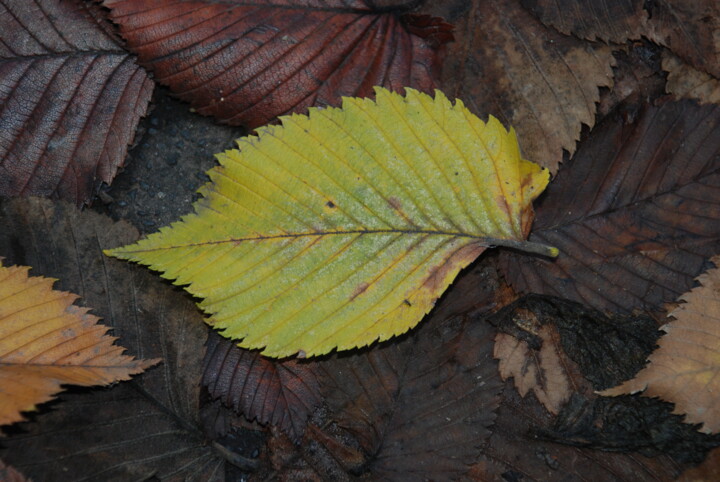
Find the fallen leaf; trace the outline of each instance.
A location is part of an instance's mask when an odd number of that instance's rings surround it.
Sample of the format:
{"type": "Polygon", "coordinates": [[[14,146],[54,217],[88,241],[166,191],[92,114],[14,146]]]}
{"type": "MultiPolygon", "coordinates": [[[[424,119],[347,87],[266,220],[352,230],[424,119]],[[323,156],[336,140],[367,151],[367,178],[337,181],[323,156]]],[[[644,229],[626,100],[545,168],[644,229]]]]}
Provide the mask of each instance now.
{"type": "Polygon", "coordinates": [[[105,257],[101,249],[137,240],[138,232],[125,222],[117,222],[91,211],[82,212],[67,204],[38,199],[0,200],[0,252],[8,262],[33,265],[33,273],[60,278],[57,287],[79,293],[83,302],[91,306],[133,355],[146,358],[163,357],[163,363],[139,377],[108,389],[87,390],[62,394],[52,410],[39,413],[32,421],[14,426],[13,435],[3,439],[3,459],[36,480],[56,480],[62,473],[75,480],[146,480],[153,477],[176,480],[222,480],[226,462],[202,434],[198,411],[203,349],[207,329],[194,303],[179,290],[174,289],[142,268],[105,257]]]}
{"type": "Polygon", "coordinates": [[[257,352],[243,349],[230,340],[211,332],[207,345],[202,383],[213,397],[221,399],[226,405],[232,407],[247,418],[265,424],[275,425],[289,435],[291,439],[297,442],[301,439],[309,416],[321,401],[314,365],[295,360],[278,361],[265,358],[257,352]]]}
{"type": "Polygon", "coordinates": [[[101,182],[110,183],[122,164],[140,118],[145,113],[153,88],[152,82],[115,37],[97,5],[79,0],[21,2],[2,0],[0,6],[0,121],[4,132],[0,139],[0,196],[45,196],[58,197],[78,204],[89,204],[101,182]]]}
{"type": "Polygon", "coordinates": [[[4,482],[30,482],[30,479],[25,478],[23,475],[12,467],[4,464],[2,460],[0,460],[0,480],[4,482]]]}
{"type": "Polygon", "coordinates": [[[201,114],[212,115],[222,122],[254,128],[270,122],[277,116],[293,112],[305,113],[309,106],[339,105],[341,96],[370,96],[376,84],[397,92],[407,86],[431,92],[439,65],[436,49],[430,46],[452,39],[452,27],[441,20],[415,16],[402,17],[397,14],[407,10],[408,3],[374,8],[374,2],[361,0],[280,0],[219,2],[203,1],[169,2],[158,0],[105,0],[103,4],[111,9],[111,18],[118,23],[130,49],[138,54],[141,65],[153,72],[157,81],[170,87],[179,98],[189,102],[201,114]],[[415,33],[430,37],[428,43],[415,33]]]}
{"type": "Polygon", "coordinates": [[[720,177],[716,174],[720,164],[720,107],[713,105],[700,106],[690,101],[673,102],[665,100],[637,111],[617,112],[592,131],[575,156],[565,165],[539,204],[530,240],[557,246],[563,254],[553,262],[503,253],[504,271],[514,288],[521,292],[534,292],[567,298],[603,311],[629,313],[635,310],[657,311],[692,286],[694,277],[707,268],[707,258],[720,251],[720,177]]]}
{"type": "Polygon", "coordinates": [[[264,348],[263,355],[278,357],[292,355],[311,356],[363,346],[404,333],[418,323],[460,271],[491,245],[510,246],[553,255],[553,248],[531,246],[523,242],[532,220],[532,201],[548,183],[548,171],[519,157],[514,131],[506,131],[494,117],[486,124],[470,113],[459,100],[454,105],[439,91],[434,99],[409,88],[406,98],[378,87],[376,101],[346,97],[343,108],[312,109],[309,117],[299,115],[283,118],[283,126],[261,128],[258,135],[240,139],[241,151],[229,151],[218,156],[221,166],[210,171],[211,182],[200,191],[204,198],[195,204],[195,213],[133,245],[108,251],[110,255],[147,264],[203,300],[199,306],[212,316],[207,322],[248,349],[264,348]]]}
{"type": "Polygon", "coordinates": [[[598,3],[591,0],[521,0],[523,4],[544,23],[553,26],[561,32],[592,40],[598,39],[620,43],[645,37],[658,44],[667,47],[696,68],[720,78],[720,45],[717,41],[720,30],[720,6],[716,0],[697,0],[690,2],[682,0],[659,0],[650,2],[628,1],[606,2],[598,3]]]}
{"type": "Polygon", "coordinates": [[[623,43],[629,39],[638,39],[644,30],[648,15],[643,3],[638,1],[621,1],[599,2],[591,0],[520,0],[523,6],[531,12],[545,24],[550,25],[565,35],[572,34],[588,40],[601,40],[605,42],[623,43]]]}
{"type": "Polygon", "coordinates": [[[363,353],[350,355],[339,354],[317,363],[322,391],[330,411],[328,417],[356,439],[366,458],[363,468],[373,479],[392,480],[400,478],[440,480],[457,478],[467,470],[467,465],[477,458],[479,446],[488,435],[494,417],[500,385],[496,364],[492,358],[493,328],[474,319],[456,317],[449,319],[432,317],[408,338],[398,342],[389,343],[363,353]]]}
{"type": "Polygon", "coordinates": [[[0,265],[0,376],[3,388],[0,392],[0,426],[23,420],[22,412],[36,410],[38,404],[50,400],[61,390],[61,386],[70,384],[83,386],[106,385],[123,380],[129,380],[131,375],[140,373],[160,360],[137,360],[121,353],[126,349],[113,344],[116,338],[106,335],[109,327],[98,324],[99,319],[73,303],[78,297],[72,294],[51,289],[55,280],[28,275],[29,267],[16,266],[4,267],[0,265]]]}
{"type": "Polygon", "coordinates": [[[442,86],[445,91],[465,100],[470,110],[479,115],[491,114],[517,129],[522,152],[555,173],[563,157],[563,149],[573,154],[583,124],[593,127],[600,86],[612,87],[612,49],[606,46],[595,45],[562,35],[544,26],[524,9],[518,0],[453,0],[428,3],[427,11],[432,14],[443,16],[456,25],[457,42],[448,53],[443,69],[442,86]]]}
{"type": "Polygon", "coordinates": [[[676,56],[666,51],[663,54],[662,67],[667,73],[667,91],[678,98],[683,98],[696,99],[701,103],[720,103],[720,80],[717,79],[703,72],[699,71],[684,63],[676,56]]]}
{"type": "Polygon", "coordinates": [[[625,481],[629,482],[650,481],[655,482],[673,480],[684,467],[667,455],[649,457],[634,453],[599,452],[589,448],[564,445],[539,438],[537,434],[539,429],[552,427],[553,419],[543,407],[532,397],[521,399],[514,388],[507,382],[492,434],[483,445],[480,461],[469,474],[473,480],[511,480],[534,481],[561,480],[589,480],[601,482],[625,481]]]}
{"type": "Polygon", "coordinates": [[[556,329],[549,325],[539,327],[537,335],[542,339],[541,349],[537,351],[530,348],[526,342],[504,333],[498,333],[495,339],[494,357],[499,360],[499,372],[503,381],[513,376],[515,385],[523,398],[531,389],[536,397],[550,413],[557,414],[562,406],[569,398],[572,392],[563,353],[559,341],[559,336],[556,329]]]}
{"type": "MultiPolygon", "coordinates": [[[[658,342],[659,347],[649,357],[647,366],[633,378],[614,388],[604,390],[601,394],[611,396],[641,392],[646,397],[657,397],[675,404],[674,413],[685,414],[687,423],[702,423],[701,431],[707,433],[720,433],[720,347],[717,342],[720,337],[720,271],[716,267],[696,279],[701,284],[679,298],[685,302],[667,316],[675,319],[660,328],[667,333],[658,342]]],[[[711,259],[716,266],[720,266],[720,255],[711,259]]]]}

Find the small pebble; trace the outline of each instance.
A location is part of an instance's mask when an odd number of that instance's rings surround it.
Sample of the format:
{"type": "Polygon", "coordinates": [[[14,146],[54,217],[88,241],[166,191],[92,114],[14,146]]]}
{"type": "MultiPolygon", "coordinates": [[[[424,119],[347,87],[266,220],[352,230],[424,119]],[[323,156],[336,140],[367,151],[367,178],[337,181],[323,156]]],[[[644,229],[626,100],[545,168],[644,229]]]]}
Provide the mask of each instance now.
{"type": "Polygon", "coordinates": [[[142,221],[142,224],[149,227],[155,225],[155,221],[148,219],[142,221]]]}
{"type": "Polygon", "coordinates": [[[170,166],[174,166],[177,165],[178,161],[178,157],[177,155],[173,155],[165,158],[165,162],[170,166]]]}
{"type": "Polygon", "coordinates": [[[157,191],[157,196],[160,200],[161,199],[165,198],[166,194],[164,192],[160,191],[158,193],[157,191]]]}
{"type": "Polygon", "coordinates": [[[137,210],[136,213],[137,215],[142,217],[147,215],[147,212],[142,210],[137,210]]]}

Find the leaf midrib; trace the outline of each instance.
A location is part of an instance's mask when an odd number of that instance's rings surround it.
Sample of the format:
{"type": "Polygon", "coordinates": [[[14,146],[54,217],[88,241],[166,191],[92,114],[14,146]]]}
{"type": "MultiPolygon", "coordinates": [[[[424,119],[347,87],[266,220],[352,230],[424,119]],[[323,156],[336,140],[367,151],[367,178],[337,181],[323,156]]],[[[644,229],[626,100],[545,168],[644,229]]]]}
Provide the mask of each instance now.
{"type": "Polygon", "coordinates": [[[258,241],[301,238],[306,237],[318,237],[336,235],[373,235],[392,234],[415,235],[430,235],[472,239],[482,245],[493,246],[509,246],[516,247],[521,241],[510,239],[487,237],[469,233],[448,231],[417,229],[362,229],[330,231],[317,231],[268,235],[249,236],[229,239],[182,244],[124,251],[122,253],[136,253],[160,251],[180,248],[212,245],[230,243],[238,243],[246,241],[258,241]]]}

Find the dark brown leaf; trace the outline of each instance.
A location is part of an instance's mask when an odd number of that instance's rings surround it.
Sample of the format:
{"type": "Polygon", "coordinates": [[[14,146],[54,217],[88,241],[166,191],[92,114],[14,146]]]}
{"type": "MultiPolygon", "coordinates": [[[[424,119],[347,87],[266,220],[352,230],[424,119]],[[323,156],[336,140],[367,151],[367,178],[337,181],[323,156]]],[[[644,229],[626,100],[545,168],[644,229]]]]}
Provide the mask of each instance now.
{"type": "Polygon", "coordinates": [[[524,9],[517,0],[449,0],[428,4],[430,14],[443,16],[457,25],[457,42],[448,53],[443,72],[442,87],[448,95],[461,98],[473,112],[484,118],[490,113],[517,130],[520,143],[525,156],[555,172],[563,157],[563,150],[573,153],[583,125],[593,126],[600,86],[611,86],[613,58],[609,47],[592,45],[561,34],[544,26],[524,9]]]}
{"type": "Polygon", "coordinates": [[[635,309],[657,311],[663,303],[671,302],[693,285],[694,278],[710,266],[706,259],[720,251],[720,137],[720,105],[699,106],[692,101],[672,102],[666,101],[644,107],[640,112],[626,111],[610,117],[592,132],[572,160],[565,165],[536,208],[537,215],[530,240],[559,247],[560,255],[556,260],[532,259],[519,255],[504,253],[504,270],[514,287],[520,291],[548,294],[570,299],[599,309],[628,313],[635,309]]]}
{"type": "Polygon", "coordinates": [[[295,441],[299,441],[302,437],[309,416],[319,404],[321,400],[314,364],[303,362],[295,359],[283,361],[272,360],[262,356],[258,352],[243,349],[231,340],[212,332],[209,336],[204,361],[204,370],[202,382],[214,398],[218,398],[250,420],[256,419],[259,423],[275,425],[288,434],[295,441]]]}
{"type": "Polygon", "coordinates": [[[374,477],[384,479],[403,477],[422,479],[454,478],[462,475],[479,454],[477,448],[488,435],[488,428],[493,422],[500,382],[497,373],[497,366],[492,357],[494,331],[489,325],[475,321],[454,318],[446,320],[429,320],[412,336],[399,343],[386,344],[363,354],[333,357],[320,365],[322,389],[331,410],[331,418],[355,437],[370,459],[368,467],[374,477]]]}
{"type": "Polygon", "coordinates": [[[407,86],[424,91],[432,90],[437,67],[436,50],[430,47],[451,39],[450,26],[440,20],[417,16],[399,17],[402,6],[392,5],[377,9],[364,0],[283,0],[216,2],[205,0],[178,2],[135,0],[105,0],[104,4],[112,9],[112,18],[118,23],[130,49],[139,55],[141,65],[153,71],[158,81],[169,86],[178,97],[189,102],[200,113],[214,116],[222,122],[254,128],[269,122],[279,115],[294,112],[303,112],[311,105],[338,105],[341,96],[372,96],[372,86],[379,85],[397,91],[407,86]],[[427,42],[410,31],[429,37],[427,42]]]}
{"type": "Polygon", "coordinates": [[[664,51],[662,59],[662,69],[667,72],[667,91],[678,98],[683,98],[696,99],[701,103],[720,103],[720,80],[717,79],[682,62],[678,57],[667,51],[664,51]]]}
{"type": "Polygon", "coordinates": [[[635,453],[625,454],[605,452],[573,446],[562,445],[539,439],[536,434],[541,429],[552,426],[552,420],[542,406],[533,398],[520,399],[512,385],[506,384],[505,396],[498,412],[498,416],[490,437],[484,445],[482,458],[487,461],[472,469],[471,475],[480,480],[514,480],[531,481],[564,480],[613,481],[670,481],[680,473],[682,466],[667,456],[649,458],[635,453]]]}
{"type": "Polygon", "coordinates": [[[32,274],[59,278],[56,288],[75,291],[112,330],[132,355],[145,358],[162,357],[163,362],[140,377],[106,390],[100,389],[64,395],[50,412],[38,415],[34,421],[18,425],[22,433],[3,439],[3,458],[27,475],[39,480],[57,480],[59,474],[68,474],[74,480],[143,480],[153,476],[178,480],[223,480],[225,463],[207,443],[199,428],[198,409],[203,344],[207,332],[200,314],[192,301],[148,271],[105,257],[101,250],[137,240],[138,232],[125,222],[115,223],[108,218],[89,211],[81,213],[70,205],[35,199],[16,199],[0,203],[0,253],[11,263],[26,263],[33,266],[32,274]]]}
{"type": "Polygon", "coordinates": [[[27,479],[20,473],[11,466],[5,465],[0,459],[0,481],[7,482],[29,482],[29,479],[27,479]]]}
{"type": "Polygon", "coordinates": [[[152,92],[153,84],[108,28],[98,6],[79,0],[56,1],[48,0],[35,0],[24,2],[0,0],[0,123],[3,133],[0,137],[0,196],[34,195],[58,197],[78,204],[89,203],[101,183],[110,183],[124,161],[128,145],[133,139],[138,121],[145,112],[152,92]]]}
{"type": "Polygon", "coordinates": [[[720,78],[720,44],[716,41],[720,33],[720,4],[715,0],[657,0],[652,2],[631,0],[597,2],[592,0],[521,0],[523,4],[544,23],[553,26],[561,32],[592,40],[597,38],[618,43],[639,39],[643,36],[670,49],[696,68],[720,78]]]}

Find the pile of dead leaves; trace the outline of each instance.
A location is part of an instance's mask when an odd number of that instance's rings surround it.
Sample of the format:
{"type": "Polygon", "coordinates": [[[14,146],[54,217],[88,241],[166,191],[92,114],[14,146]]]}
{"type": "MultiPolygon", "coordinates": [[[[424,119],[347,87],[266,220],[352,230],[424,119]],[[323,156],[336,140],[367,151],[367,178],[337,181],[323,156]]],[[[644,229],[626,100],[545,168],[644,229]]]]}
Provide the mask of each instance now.
{"type": "Polygon", "coordinates": [[[720,436],[720,256],[720,7],[714,0],[634,2],[577,0],[366,0],[166,1],[0,0],[0,275],[0,480],[114,479],[232,480],[242,476],[287,480],[412,479],[544,480],[580,477],[593,480],[709,480],[718,477],[720,436]],[[212,131],[220,149],[247,132],[218,126],[214,122],[255,129],[202,180],[197,157],[211,158],[211,148],[193,144],[192,136],[212,131]],[[189,210],[195,179],[206,182],[193,214],[153,235],[159,222],[176,221],[189,210]],[[105,251],[149,265],[191,292],[194,298],[143,267],[106,256],[105,251]],[[143,121],[154,94],[156,111],[143,121]],[[188,108],[215,120],[200,121],[188,108]]]}

